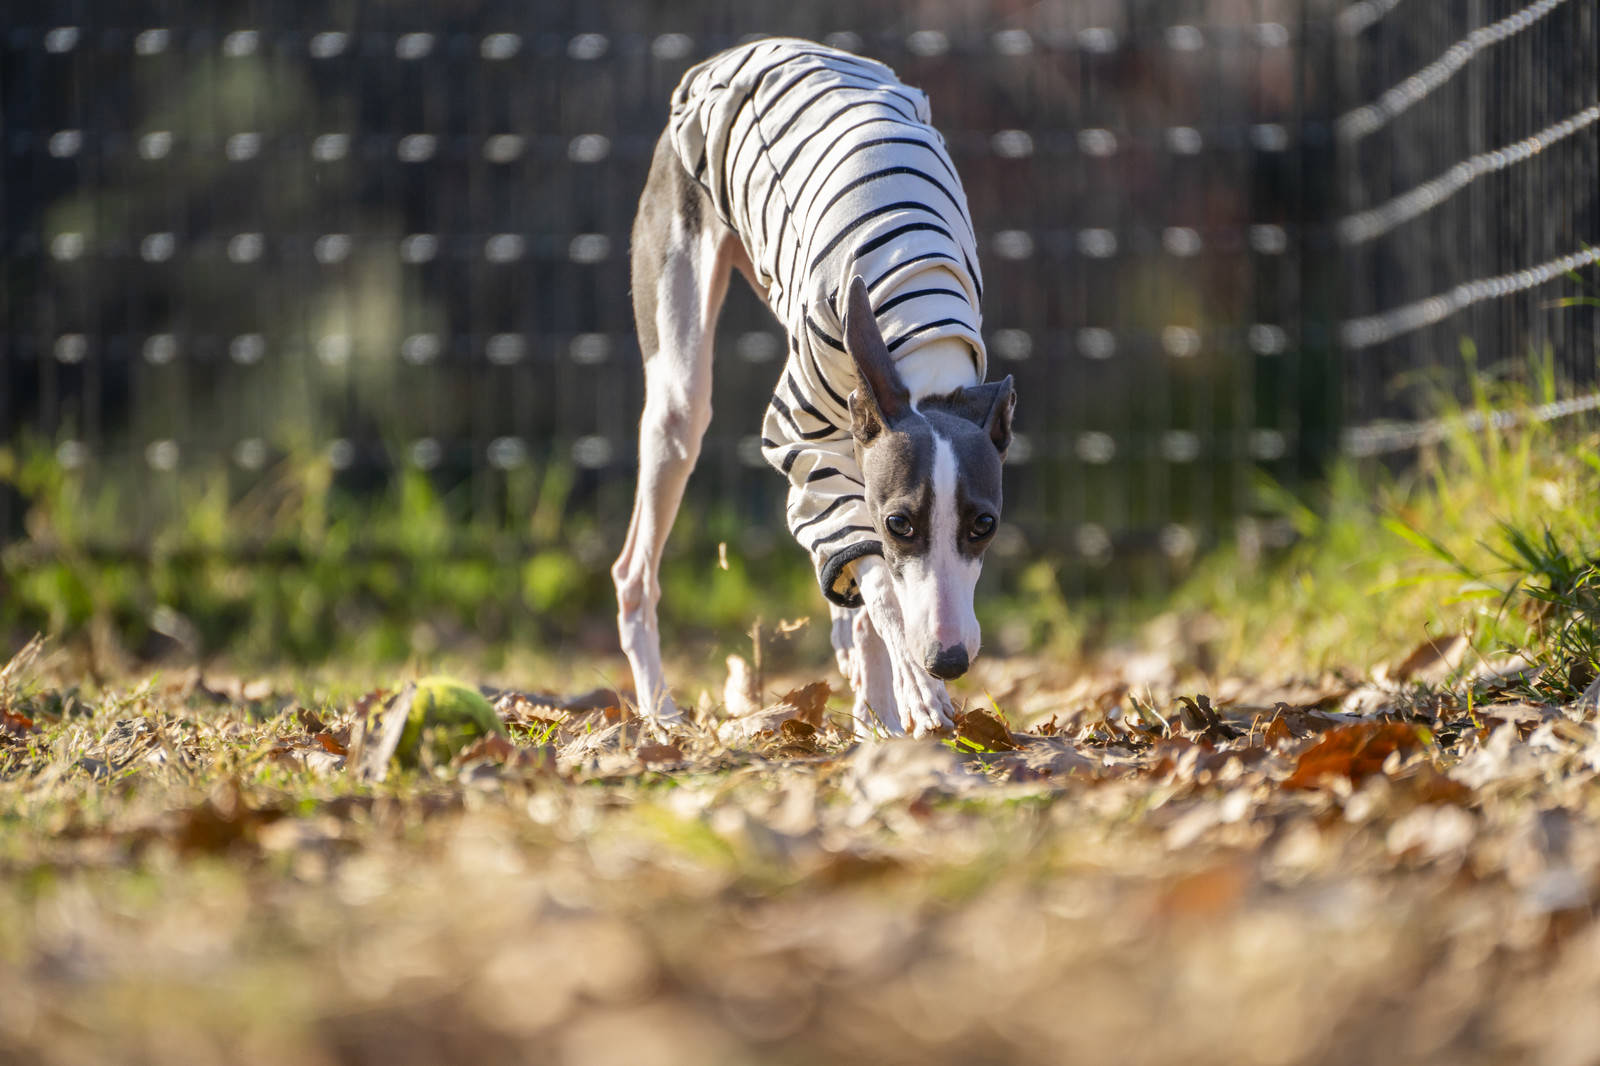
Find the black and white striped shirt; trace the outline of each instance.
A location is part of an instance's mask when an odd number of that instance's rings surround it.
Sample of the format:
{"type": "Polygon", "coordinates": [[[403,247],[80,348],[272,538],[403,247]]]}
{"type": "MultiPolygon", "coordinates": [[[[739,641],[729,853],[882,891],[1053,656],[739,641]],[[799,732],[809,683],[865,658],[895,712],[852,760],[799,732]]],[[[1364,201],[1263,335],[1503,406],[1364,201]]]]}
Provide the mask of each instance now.
{"type": "Polygon", "coordinates": [[[932,128],[926,95],[903,84],[881,63],[798,39],[766,39],[725,51],[688,70],[673,96],[669,130],[678,158],[708,193],[718,214],[739,234],[772,309],[788,331],[790,351],[763,425],[763,454],[791,480],[786,519],[797,540],[811,553],[825,595],[842,606],[859,606],[859,593],[841,571],[846,562],[882,550],[865,508],[851,434],[847,397],[857,384],[854,366],[842,343],[841,302],[850,278],[859,273],[867,281],[880,330],[897,361],[932,340],[957,337],[971,347],[979,381],[986,367],[978,310],[982,284],[966,198],[939,134],[932,128]]]}

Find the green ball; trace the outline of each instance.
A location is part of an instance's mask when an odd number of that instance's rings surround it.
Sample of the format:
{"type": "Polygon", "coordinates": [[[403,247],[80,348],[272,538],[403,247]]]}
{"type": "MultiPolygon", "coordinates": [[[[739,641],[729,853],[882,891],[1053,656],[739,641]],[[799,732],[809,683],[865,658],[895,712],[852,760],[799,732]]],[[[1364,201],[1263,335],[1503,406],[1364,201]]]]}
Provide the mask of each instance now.
{"type": "Polygon", "coordinates": [[[395,758],[403,766],[419,765],[425,739],[435,762],[445,763],[474,740],[491,733],[506,734],[506,730],[490,704],[475,687],[448,677],[436,676],[418,680],[408,717],[395,751],[395,758]]]}

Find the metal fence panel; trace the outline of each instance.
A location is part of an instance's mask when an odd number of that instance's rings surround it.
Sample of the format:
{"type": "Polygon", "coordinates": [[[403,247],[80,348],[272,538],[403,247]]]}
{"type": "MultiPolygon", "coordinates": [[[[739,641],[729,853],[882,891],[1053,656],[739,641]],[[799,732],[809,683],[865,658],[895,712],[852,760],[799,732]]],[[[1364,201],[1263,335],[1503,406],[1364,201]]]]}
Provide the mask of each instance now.
{"type": "Polygon", "coordinates": [[[1477,369],[1524,375],[1547,350],[1557,378],[1581,397],[1600,384],[1600,335],[1594,308],[1553,306],[1553,297],[1600,290],[1592,264],[1600,260],[1600,34],[1593,0],[1542,0],[1514,3],[1356,3],[1338,21],[1346,108],[1337,119],[1346,210],[1336,229],[1344,253],[1347,314],[1341,336],[1346,354],[1347,448],[1361,455],[1406,448],[1416,441],[1419,398],[1431,391],[1460,392],[1471,369],[1458,353],[1464,338],[1477,349],[1477,369]],[[1563,275],[1580,271],[1576,285],[1563,275]]]}
{"type": "MultiPolygon", "coordinates": [[[[876,55],[927,92],[965,183],[985,251],[986,327],[996,373],[1015,373],[1022,394],[1008,503],[1014,557],[1048,551],[1157,582],[1250,509],[1249,479],[1258,467],[1291,484],[1321,468],[1344,427],[1412,413],[1395,376],[1445,363],[1462,331],[1501,355],[1550,341],[1571,378],[1593,380],[1594,318],[1546,313],[1547,286],[1503,295],[1522,275],[1600,242],[1596,221],[1595,0],[1545,0],[1517,13],[1483,1],[1099,0],[1089,3],[570,4],[469,0],[448,7],[259,0],[243,5],[78,2],[8,4],[0,52],[4,116],[0,418],[6,439],[37,432],[68,462],[153,481],[225,460],[245,482],[291,447],[327,449],[350,491],[371,490],[408,463],[457,488],[478,515],[502,514],[508,469],[570,463],[578,473],[572,504],[597,518],[613,548],[627,517],[641,381],[628,301],[626,256],[631,213],[672,86],[691,63],[752,33],[796,33],[876,55]],[[1413,326],[1416,302],[1486,278],[1487,289],[1435,323],[1413,326]],[[1545,130],[1536,151],[1501,150],[1545,130]]],[[[753,441],[784,345],[753,295],[736,291],[719,329],[715,419],[690,498],[739,509],[749,551],[772,546],[781,527],[781,479],[760,466],[753,441]]],[[[20,502],[0,494],[0,532],[20,532],[20,502]]],[[[151,529],[133,513],[122,526],[135,543],[151,529]]]]}

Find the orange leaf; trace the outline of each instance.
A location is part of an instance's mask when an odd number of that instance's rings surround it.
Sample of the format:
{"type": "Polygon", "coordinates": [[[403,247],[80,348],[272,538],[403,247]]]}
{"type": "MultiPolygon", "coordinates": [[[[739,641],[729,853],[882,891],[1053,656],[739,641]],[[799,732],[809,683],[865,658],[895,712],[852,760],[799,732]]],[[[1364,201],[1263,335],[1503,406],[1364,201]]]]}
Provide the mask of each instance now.
{"type": "Polygon", "coordinates": [[[348,753],[348,749],[331,733],[324,731],[314,735],[314,739],[320,744],[323,749],[332,754],[345,757],[348,753]]]}
{"type": "Polygon", "coordinates": [[[1275,747],[1293,740],[1293,735],[1282,717],[1278,716],[1273,718],[1262,731],[1263,747],[1275,747]]]}
{"type": "Polygon", "coordinates": [[[1355,783],[1381,771],[1385,759],[1394,752],[1408,752],[1421,746],[1422,741],[1414,727],[1396,721],[1358,722],[1331,729],[1312,747],[1301,754],[1295,771],[1282,787],[1289,789],[1316,789],[1326,777],[1343,777],[1355,783]]]}

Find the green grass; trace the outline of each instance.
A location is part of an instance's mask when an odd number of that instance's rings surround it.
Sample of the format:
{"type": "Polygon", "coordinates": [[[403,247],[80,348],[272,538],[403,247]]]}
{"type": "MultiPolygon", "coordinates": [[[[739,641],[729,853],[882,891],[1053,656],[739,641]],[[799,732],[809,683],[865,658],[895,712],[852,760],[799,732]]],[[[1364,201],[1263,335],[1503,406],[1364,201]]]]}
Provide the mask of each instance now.
{"type": "MultiPolygon", "coordinates": [[[[0,548],[0,632],[20,641],[35,631],[83,641],[101,652],[177,651],[189,659],[225,655],[234,662],[310,664],[339,659],[392,662],[457,651],[495,660],[519,647],[571,644],[608,627],[615,608],[608,566],[623,533],[604,529],[593,511],[569,506],[573,471],[561,465],[509,471],[501,498],[487,510],[469,499],[470,486],[443,491],[421,470],[404,466],[383,490],[359,494],[340,488],[325,456],[294,450],[260,480],[241,484],[220,460],[215,467],[156,477],[136,466],[64,469],[48,442],[33,440],[0,450],[0,483],[13,486],[27,502],[26,538],[0,548]]],[[[738,526],[732,514],[686,510],[663,565],[663,623],[690,633],[740,634],[758,612],[774,621],[815,609],[814,579],[802,554],[780,549],[758,562],[731,550],[719,566],[718,540],[732,540],[738,526]]]]}
{"type": "MultiPolygon", "coordinates": [[[[28,500],[27,538],[0,548],[0,633],[16,643],[38,631],[86,644],[100,674],[158,653],[247,665],[474,661],[494,671],[523,649],[612,649],[612,591],[607,568],[622,532],[602,527],[592,509],[572,507],[573,471],[560,465],[512,470],[492,501],[470,498],[470,486],[443,490],[421,470],[403,467],[385,488],[359,495],[339,486],[325,456],[295,447],[263,478],[244,481],[221,466],[153,479],[142,467],[62,468],[49,441],[0,448],[0,478],[28,500]],[[149,544],[149,553],[119,557],[96,550],[117,543],[149,544]]],[[[995,569],[980,591],[979,611],[989,646],[1076,660],[1090,647],[1114,643],[1156,615],[1209,616],[1215,670],[1278,673],[1367,666],[1402,655],[1426,638],[1465,632],[1480,656],[1521,650],[1543,667],[1538,695],[1569,698],[1595,675],[1600,436],[1594,421],[1475,430],[1471,417],[1526,409],[1555,397],[1557,383],[1546,369],[1530,383],[1496,382],[1478,373],[1467,404],[1440,403],[1445,438],[1397,465],[1345,462],[1300,497],[1263,481],[1257,503],[1293,523],[1298,542],[1278,556],[1223,549],[1205,557],[1173,597],[1129,603],[1065,596],[1060,562],[1045,556],[995,569]]],[[[827,661],[825,615],[807,559],[785,537],[761,558],[739,552],[740,519],[731,510],[685,508],[663,564],[662,626],[670,649],[704,664],[748,648],[752,622],[814,621],[774,649],[791,663],[827,661]]]]}
{"type": "Polygon", "coordinates": [[[1516,428],[1474,428],[1470,416],[1506,410],[1526,416],[1532,407],[1554,398],[1554,382],[1546,375],[1532,386],[1478,382],[1469,406],[1443,406],[1444,439],[1396,471],[1378,462],[1346,462],[1334,469],[1314,501],[1298,500],[1268,482],[1259,487],[1266,506],[1293,521],[1299,540],[1282,558],[1262,561],[1231,550],[1210,556],[1174,599],[1179,609],[1212,614],[1220,632],[1221,660],[1234,670],[1280,673],[1285,665],[1311,669],[1372,664],[1400,656],[1426,639],[1457,633],[1467,634],[1480,657],[1504,651],[1522,652],[1546,669],[1539,682],[1544,696],[1569,699],[1595,674],[1597,591],[1600,587],[1600,432],[1592,416],[1547,425],[1527,420],[1516,428]]]}

